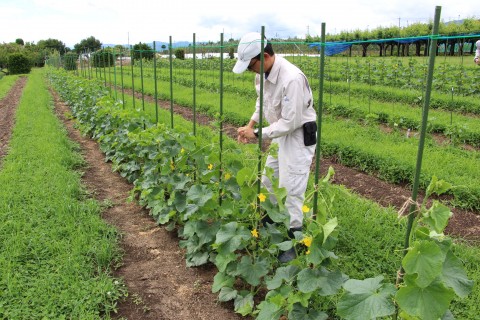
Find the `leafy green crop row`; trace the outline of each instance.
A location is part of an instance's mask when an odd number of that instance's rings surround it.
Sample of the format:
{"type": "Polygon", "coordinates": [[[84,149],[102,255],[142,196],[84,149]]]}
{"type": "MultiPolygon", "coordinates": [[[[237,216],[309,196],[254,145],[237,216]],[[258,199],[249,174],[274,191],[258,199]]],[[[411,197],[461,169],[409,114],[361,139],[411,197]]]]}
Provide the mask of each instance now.
{"type": "MultiPolygon", "coordinates": [[[[345,58],[340,59],[334,58],[326,59],[325,74],[326,80],[364,84],[379,86],[385,86],[407,90],[423,91],[425,86],[425,81],[427,70],[427,60],[423,58],[409,57],[411,58],[357,58],[353,59],[345,58]]],[[[449,59],[448,63],[444,61],[436,64],[434,71],[433,90],[437,93],[449,94],[453,88],[456,96],[476,96],[479,92],[478,83],[480,77],[474,64],[457,64],[458,58],[449,59]]],[[[318,78],[318,62],[311,59],[302,59],[295,62],[309,77],[318,78]]],[[[436,60],[441,61],[440,56],[436,60]]]]}
{"type": "MultiPolygon", "coordinates": [[[[386,125],[394,129],[398,129],[402,128],[406,131],[410,131],[412,136],[420,130],[421,122],[421,110],[400,104],[390,104],[356,98],[353,104],[348,97],[336,95],[333,103],[326,103],[324,107],[325,112],[340,117],[356,120],[363,124],[373,123],[377,123],[386,125]]],[[[440,134],[444,135],[448,142],[453,146],[457,145],[466,144],[476,147],[480,147],[480,120],[474,117],[470,117],[438,110],[430,110],[427,125],[427,132],[440,134]]]]}
{"type": "MultiPolygon", "coordinates": [[[[400,88],[396,86],[386,86],[381,83],[373,84],[359,83],[337,80],[333,81],[326,76],[326,80],[324,84],[325,93],[338,95],[348,93],[356,97],[362,97],[387,102],[391,102],[402,103],[406,105],[422,107],[423,87],[413,89],[411,88],[400,88]]],[[[441,109],[461,113],[465,113],[480,114],[480,107],[476,100],[475,96],[467,97],[456,95],[453,99],[451,93],[445,93],[434,91],[431,98],[430,105],[432,109],[441,109]]],[[[255,92],[251,90],[253,79],[252,74],[240,75],[234,75],[228,68],[224,73],[224,91],[228,93],[245,95],[255,97],[255,92]]],[[[217,65],[217,69],[209,70],[196,70],[196,83],[199,88],[215,92],[219,89],[219,70],[217,65]]],[[[173,78],[173,82],[191,87],[193,88],[192,69],[174,69],[173,78]]],[[[169,82],[170,78],[168,71],[157,66],[157,77],[159,80],[169,82]]],[[[100,77],[105,77],[104,71],[107,73],[107,77],[113,82],[114,70],[112,68],[105,70],[98,70],[95,76],[100,77]]],[[[318,76],[310,76],[309,78],[312,89],[317,93],[313,96],[318,97],[318,76]]],[[[143,67],[143,74],[144,80],[153,79],[153,68],[143,67]]],[[[125,77],[131,80],[131,69],[124,67],[121,71],[125,77]]],[[[141,71],[137,65],[134,69],[134,76],[139,78],[141,71]]],[[[117,67],[117,85],[119,83],[118,76],[120,71],[117,67]]],[[[127,81],[126,86],[132,83],[127,81]]],[[[138,78],[137,84],[141,83],[138,78]]],[[[478,83],[479,79],[474,85],[478,83]]]]}
{"type": "MultiPolygon", "coordinates": [[[[390,182],[399,183],[412,183],[414,174],[417,139],[404,139],[401,133],[388,135],[370,126],[363,126],[344,119],[338,119],[325,123],[322,128],[322,152],[326,155],[335,157],[342,163],[376,175],[390,182]]],[[[480,187],[478,180],[480,168],[477,164],[480,156],[477,151],[466,151],[453,147],[436,146],[431,139],[424,157],[423,174],[421,185],[425,189],[434,174],[456,185],[450,192],[454,197],[454,204],[459,207],[480,211],[480,187]]],[[[227,92],[223,95],[225,108],[223,120],[240,125],[248,122],[254,102],[242,94],[234,94],[227,92]]],[[[217,115],[220,101],[217,94],[208,90],[197,89],[196,94],[197,111],[213,116],[217,115]]],[[[174,102],[186,106],[192,106],[192,89],[189,83],[183,84],[173,84],[174,102]]],[[[163,89],[158,96],[161,99],[170,99],[170,93],[165,89],[170,87],[167,81],[158,81],[157,86],[163,89]]],[[[144,79],[143,84],[144,93],[154,95],[154,83],[152,79],[144,79]]],[[[453,134],[458,134],[459,129],[449,127],[453,134]]],[[[376,120],[381,122],[386,120],[379,119],[381,112],[376,120]]],[[[409,120],[401,117],[398,122],[409,120]]]]}
{"type": "MultiPolygon", "coordinates": [[[[339,162],[377,175],[384,180],[395,183],[412,183],[418,147],[418,138],[408,138],[402,133],[385,134],[376,128],[362,126],[353,121],[342,121],[329,117],[324,117],[322,132],[324,138],[322,152],[328,156],[334,156],[339,162]]],[[[431,139],[425,146],[422,169],[421,186],[424,190],[434,174],[456,185],[451,191],[456,205],[478,211],[480,207],[480,188],[478,188],[478,177],[480,176],[479,153],[457,149],[452,147],[438,147],[431,139]]]]}
{"type": "MultiPolygon", "coordinates": [[[[242,154],[237,152],[237,160],[219,161],[218,145],[214,142],[203,143],[182,126],[170,131],[165,123],[153,124],[144,112],[121,108],[121,104],[108,98],[93,94],[97,85],[60,75],[54,75],[56,86],[71,104],[74,115],[78,116],[84,130],[100,141],[106,156],[121,173],[135,185],[134,191],[156,220],[171,230],[176,229],[182,239],[180,243],[186,250],[187,265],[193,266],[212,261],[218,270],[211,290],[219,293],[219,301],[233,301],[236,312],[245,315],[253,314],[259,319],[279,319],[283,313],[290,319],[326,319],[329,312],[348,319],[379,317],[393,315],[397,309],[392,300],[394,296],[402,316],[423,318],[427,315],[451,315],[448,307],[454,296],[465,297],[472,288],[472,282],[468,280],[459,260],[452,253],[453,246],[449,238],[437,237],[434,233],[441,233],[448,220],[448,209],[437,203],[417,219],[418,229],[415,245],[403,260],[406,281],[398,291],[392,284],[382,282],[383,276],[362,280],[348,279],[335,262],[336,256],[332,251],[338,239],[338,219],[333,216],[336,205],[328,183],[331,171],[321,183],[322,195],[319,205],[321,209],[317,217],[311,217],[311,193],[305,205],[306,219],[304,230],[295,234],[295,240],[285,240],[288,219],[281,201],[285,195],[283,188],[273,191],[279,202],[276,206],[267,198],[264,188],[259,195],[254,187],[257,180],[254,166],[242,166],[242,154]],[[299,256],[289,265],[281,266],[276,258],[279,251],[289,250],[295,244],[299,256]],[[429,256],[436,262],[427,276],[422,261],[415,260],[421,249],[421,258],[429,256]],[[94,104],[82,104],[87,100],[80,97],[85,94],[98,97],[94,104]],[[277,223],[263,225],[258,221],[266,214],[277,223]],[[423,292],[434,292],[436,296],[417,303],[423,292]],[[358,293],[356,282],[369,292],[358,293]],[[371,301],[384,307],[371,309],[371,301]],[[338,300],[336,308],[332,307],[332,299],[338,300]],[[416,281],[414,272],[422,274],[416,281]],[[256,296],[261,302],[255,303],[256,296]]],[[[444,183],[435,180],[430,191],[444,189],[444,183]]],[[[353,206],[351,202],[348,208],[351,218],[353,206]]]]}

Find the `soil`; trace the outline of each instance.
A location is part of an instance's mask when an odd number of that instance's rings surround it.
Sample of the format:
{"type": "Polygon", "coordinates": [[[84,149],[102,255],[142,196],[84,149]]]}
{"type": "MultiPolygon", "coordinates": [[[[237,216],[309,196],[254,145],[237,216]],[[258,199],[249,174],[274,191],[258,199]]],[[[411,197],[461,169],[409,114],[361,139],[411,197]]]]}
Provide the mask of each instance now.
{"type": "Polygon", "coordinates": [[[7,154],[8,150],[8,144],[12,133],[12,129],[14,125],[15,121],[15,111],[19,103],[21,95],[26,84],[27,78],[25,77],[20,77],[18,80],[3,99],[0,99],[0,165],[1,163],[1,159],[7,154]]]}
{"type": "MultiPolygon", "coordinates": [[[[132,186],[106,163],[97,143],[82,135],[75,127],[75,122],[68,116],[69,110],[54,91],[51,91],[54,98],[55,109],[58,116],[65,125],[70,138],[79,144],[87,164],[82,179],[92,196],[108,205],[103,214],[104,219],[110,224],[116,227],[121,236],[120,243],[123,253],[122,265],[115,271],[114,276],[123,278],[129,293],[128,297],[119,303],[117,313],[110,315],[115,319],[153,319],[160,320],[205,319],[212,320],[245,319],[234,313],[232,303],[220,303],[216,300],[217,295],[211,293],[211,288],[216,271],[214,265],[192,268],[185,267],[184,250],[177,245],[179,240],[173,232],[166,231],[164,227],[158,226],[147,210],[134,203],[127,201],[132,186]]],[[[336,163],[334,159],[321,159],[321,172],[325,173],[330,165],[336,172],[333,183],[341,185],[362,196],[375,201],[381,205],[400,208],[411,195],[411,191],[405,186],[392,185],[374,177],[336,163]]],[[[26,78],[21,78],[6,97],[0,101],[0,158],[4,155],[14,120],[14,115],[26,78]]],[[[480,241],[480,215],[473,212],[454,209],[454,214],[446,230],[451,235],[473,242],[480,241]]],[[[192,109],[175,105],[174,111],[189,119],[193,118],[192,109]]],[[[225,133],[232,137],[236,137],[236,126],[224,125],[225,133]]],[[[197,113],[197,120],[199,124],[209,125],[213,120],[197,113]]],[[[169,102],[159,102],[160,107],[170,108],[169,102]]]]}
{"type": "Polygon", "coordinates": [[[119,303],[117,314],[111,314],[113,319],[173,320],[202,319],[208,320],[221,319],[243,319],[233,312],[233,304],[216,302],[217,295],[210,292],[216,270],[213,265],[188,269],[185,264],[184,250],[179,247],[178,239],[173,232],[169,232],[158,226],[147,210],[132,202],[127,201],[132,186],[116,172],[112,172],[111,164],[104,162],[104,156],[96,142],[84,136],[74,127],[75,122],[68,117],[69,109],[52,90],[57,115],[64,123],[70,138],[79,144],[87,164],[82,179],[87,188],[97,200],[111,204],[103,213],[103,218],[120,231],[121,237],[120,244],[124,252],[122,264],[115,272],[115,276],[123,279],[129,293],[128,299],[119,303]]]}

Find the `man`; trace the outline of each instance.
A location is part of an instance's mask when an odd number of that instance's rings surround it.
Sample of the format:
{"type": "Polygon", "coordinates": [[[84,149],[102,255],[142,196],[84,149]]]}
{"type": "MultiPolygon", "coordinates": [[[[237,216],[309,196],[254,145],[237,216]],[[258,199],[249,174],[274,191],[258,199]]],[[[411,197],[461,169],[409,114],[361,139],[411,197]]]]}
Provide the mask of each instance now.
{"type": "Polygon", "coordinates": [[[476,52],[474,60],[474,61],[478,66],[480,63],[480,40],[477,40],[476,43],[476,52]]]}
{"type": "MultiPolygon", "coordinates": [[[[263,128],[253,129],[259,121],[260,100],[257,96],[256,108],[248,124],[238,129],[238,142],[245,143],[259,135],[258,130],[261,130],[262,137],[273,139],[272,143],[278,143],[278,157],[268,156],[266,160],[266,166],[271,167],[274,171],[275,176],[279,178],[279,187],[286,187],[287,193],[285,204],[290,216],[290,226],[289,235],[293,238],[293,232],[302,230],[303,214],[302,210],[310,169],[316,146],[316,114],[313,104],[313,96],[306,77],[300,69],[282,57],[275,55],[272,46],[264,40],[264,86],[263,103],[264,115],[269,125],[263,128]]],[[[233,73],[241,73],[248,69],[256,73],[255,84],[258,97],[260,90],[261,44],[261,34],[252,31],[243,36],[238,46],[238,59],[233,69],[233,73]]],[[[280,262],[287,262],[295,258],[294,248],[279,255],[280,262]]],[[[268,190],[272,190],[272,182],[264,175],[261,180],[268,190]]]]}

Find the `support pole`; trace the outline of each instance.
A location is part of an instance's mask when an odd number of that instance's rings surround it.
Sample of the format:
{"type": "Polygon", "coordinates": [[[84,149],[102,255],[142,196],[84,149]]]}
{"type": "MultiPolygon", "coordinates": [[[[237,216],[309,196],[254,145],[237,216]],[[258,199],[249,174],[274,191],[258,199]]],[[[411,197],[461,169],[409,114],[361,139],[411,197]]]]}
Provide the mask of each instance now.
{"type": "Polygon", "coordinates": [[[315,167],[314,190],[313,213],[314,216],[317,216],[318,208],[318,195],[319,183],[318,185],[320,168],[321,146],[321,136],[322,122],[323,100],[324,79],[325,57],[325,23],[321,23],[321,36],[320,59],[319,86],[319,95],[317,105],[317,141],[316,146],[315,167]]]}
{"type": "MultiPolygon", "coordinates": [[[[437,42],[437,38],[439,29],[441,6],[436,6],[435,13],[434,22],[430,44],[428,69],[424,104],[422,114],[422,121],[419,142],[417,156],[416,169],[414,179],[412,194],[412,205],[410,205],[408,219],[404,248],[404,254],[405,256],[410,245],[410,236],[417,209],[417,205],[416,205],[418,193],[421,170],[424,148],[427,125],[429,107],[432,85],[437,42]]],[[[402,267],[400,274],[403,274],[403,269],[402,267]]]]}

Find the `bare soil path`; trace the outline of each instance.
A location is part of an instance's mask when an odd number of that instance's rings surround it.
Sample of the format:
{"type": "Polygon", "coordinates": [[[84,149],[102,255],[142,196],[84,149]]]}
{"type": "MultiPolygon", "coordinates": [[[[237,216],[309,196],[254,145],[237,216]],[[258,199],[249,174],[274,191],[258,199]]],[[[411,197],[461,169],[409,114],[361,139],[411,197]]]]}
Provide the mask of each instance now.
{"type": "Polygon", "coordinates": [[[22,93],[27,81],[27,77],[20,77],[17,81],[12,87],[6,96],[2,99],[0,99],[0,163],[1,165],[1,160],[8,152],[8,143],[9,143],[15,121],[15,112],[20,100],[22,93]]]}
{"type": "Polygon", "coordinates": [[[233,312],[233,305],[216,302],[217,295],[211,293],[211,287],[215,273],[214,265],[196,268],[187,268],[185,264],[184,251],[179,247],[178,240],[173,232],[169,232],[158,226],[145,209],[136,204],[127,201],[132,186],[116,172],[112,172],[111,164],[104,162],[104,156],[95,141],[83,136],[74,127],[74,121],[68,117],[69,109],[52,90],[57,115],[64,123],[70,138],[81,146],[82,152],[88,166],[85,171],[82,179],[88,189],[97,200],[111,204],[103,213],[103,218],[110,224],[116,227],[121,235],[121,246],[124,252],[122,266],[115,272],[115,276],[123,278],[129,293],[128,298],[119,304],[118,314],[111,316],[115,319],[189,320],[193,319],[218,320],[242,319],[233,312]]]}

